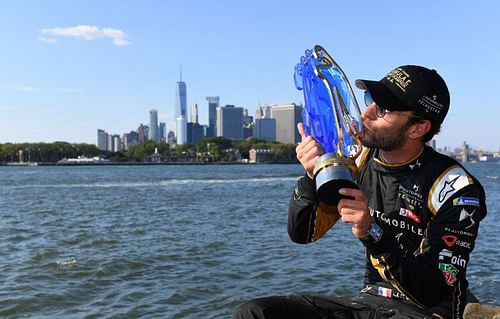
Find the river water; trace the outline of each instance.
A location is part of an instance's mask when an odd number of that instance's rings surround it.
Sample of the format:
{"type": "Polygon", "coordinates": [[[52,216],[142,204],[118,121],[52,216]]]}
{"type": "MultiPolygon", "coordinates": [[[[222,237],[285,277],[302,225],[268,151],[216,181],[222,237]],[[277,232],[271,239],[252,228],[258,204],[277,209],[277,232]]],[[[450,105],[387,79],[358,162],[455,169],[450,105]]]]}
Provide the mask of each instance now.
{"type": "MultiPolygon", "coordinates": [[[[296,181],[303,172],[300,165],[202,165],[198,166],[93,166],[71,167],[0,167],[0,317],[25,318],[229,318],[237,305],[248,299],[262,296],[301,293],[341,295],[357,293],[362,284],[364,258],[362,245],[350,235],[350,226],[340,223],[324,238],[310,246],[291,243],[286,231],[288,200],[296,181]]],[[[466,166],[485,185],[489,214],[480,227],[480,234],[470,263],[468,276],[473,293],[484,303],[500,304],[500,276],[498,240],[500,225],[500,164],[480,163],[466,166]]]]}

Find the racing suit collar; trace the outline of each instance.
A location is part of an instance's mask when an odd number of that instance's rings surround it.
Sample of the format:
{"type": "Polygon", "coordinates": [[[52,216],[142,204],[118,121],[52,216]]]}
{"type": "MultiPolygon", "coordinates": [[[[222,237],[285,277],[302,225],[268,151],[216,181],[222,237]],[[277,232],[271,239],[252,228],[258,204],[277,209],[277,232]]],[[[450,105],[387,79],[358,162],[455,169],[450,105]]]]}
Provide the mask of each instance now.
{"type": "Polygon", "coordinates": [[[376,149],[373,157],[374,165],[375,170],[382,172],[395,174],[393,173],[406,173],[410,171],[414,171],[420,169],[421,167],[426,161],[432,151],[431,147],[425,146],[420,154],[419,153],[416,157],[405,163],[394,165],[388,164],[380,160],[380,150],[376,149]]]}

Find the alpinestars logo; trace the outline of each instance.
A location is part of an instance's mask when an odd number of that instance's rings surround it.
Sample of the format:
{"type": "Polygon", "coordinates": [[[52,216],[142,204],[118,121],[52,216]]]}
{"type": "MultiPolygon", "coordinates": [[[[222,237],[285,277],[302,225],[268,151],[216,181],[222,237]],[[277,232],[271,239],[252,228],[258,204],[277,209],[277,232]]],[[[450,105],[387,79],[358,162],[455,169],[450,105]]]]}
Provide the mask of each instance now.
{"type": "Polygon", "coordinates": [[[445,183],[439,194],[439,202],[443,202],[447,195],[455,190],[454,186],[453,186],[460,176],[457,176],[452,180],[448,182],[447,180],[445,183]]]}

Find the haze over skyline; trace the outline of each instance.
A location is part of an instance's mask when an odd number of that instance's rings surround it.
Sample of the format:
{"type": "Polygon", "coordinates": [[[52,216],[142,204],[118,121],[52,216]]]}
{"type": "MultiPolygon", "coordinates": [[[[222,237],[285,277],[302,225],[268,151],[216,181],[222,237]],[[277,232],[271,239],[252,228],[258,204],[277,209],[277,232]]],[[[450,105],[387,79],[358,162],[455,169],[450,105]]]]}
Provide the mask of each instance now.
{"type": "MultiPolygon", "coordinates": [[[[207,96],[219,96],[221,105],[231,104],[248,109],[251,116],[259,104],[303,103],[302,92],[296,90],[293,81],[293,68],[305,50],[319,44],[326,48],[342,67],[353,85],[356,78],[379,79],[396,66],[407,64],[420,64],[437,70],[447,82],[451,96],[451,107],[440,134],[436,138],[438,147],[459,147],[465,140],[472,148],[499,151],[500,135],[495,87],[499,83],[500,65],[497,58],[500,44],[500,3],[492,0],[473,2],[444,0],[439,2],[425,0],[411,3],[391,0],[381,2],[361,1],[312,3],[303,1],[227,0],[145,1],[117,0],[101,1],[21,0],[0,2],[0,19],[2,59],[0,63],[0,143],[43,142],[63,141],[95,144],[97,128],[121,135],[149,122],[149,110],[158,109],[159,121],[167,123],[167,130],[174,130],[175,88],[182,68],[182,77],[187,85],[188,111],[193,103],[198,103],[200,123],[208,124],[208,109],[207,96]]],[[[355,89],[359,104],[363,104],[362,91],[355,89]]]]}

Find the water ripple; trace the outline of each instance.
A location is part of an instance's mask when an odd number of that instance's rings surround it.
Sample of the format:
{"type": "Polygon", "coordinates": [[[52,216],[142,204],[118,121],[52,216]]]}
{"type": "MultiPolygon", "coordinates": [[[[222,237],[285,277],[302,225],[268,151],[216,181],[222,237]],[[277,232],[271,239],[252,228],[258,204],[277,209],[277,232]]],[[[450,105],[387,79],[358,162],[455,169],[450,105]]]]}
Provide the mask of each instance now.
{"type": "MultiPolygon", "coordinates": [[[[297,178],[304,173],[301,167],[292,165],[111,167],[38,167],[13,169],[0,166],[0,213],[0,317],[21,318],[227,318],[243,300],[267,295],[301,293],[341,295],[351,294],[359,290],[364,272],[364,256],[362,244],[352,238],[348,225],[338,224],[323,239],[308,245],[299,245],[291,243],[286,230],[288,201],[297,178]]],[[[475,165],[469,169],[485,184],[490,215],[481,225],[479,238],[468,271],[471,289],[482,302],[499,304],[499,255],[496,242],[500,221],[493,216],[500,208],[499,167],[475,165]]]]}

